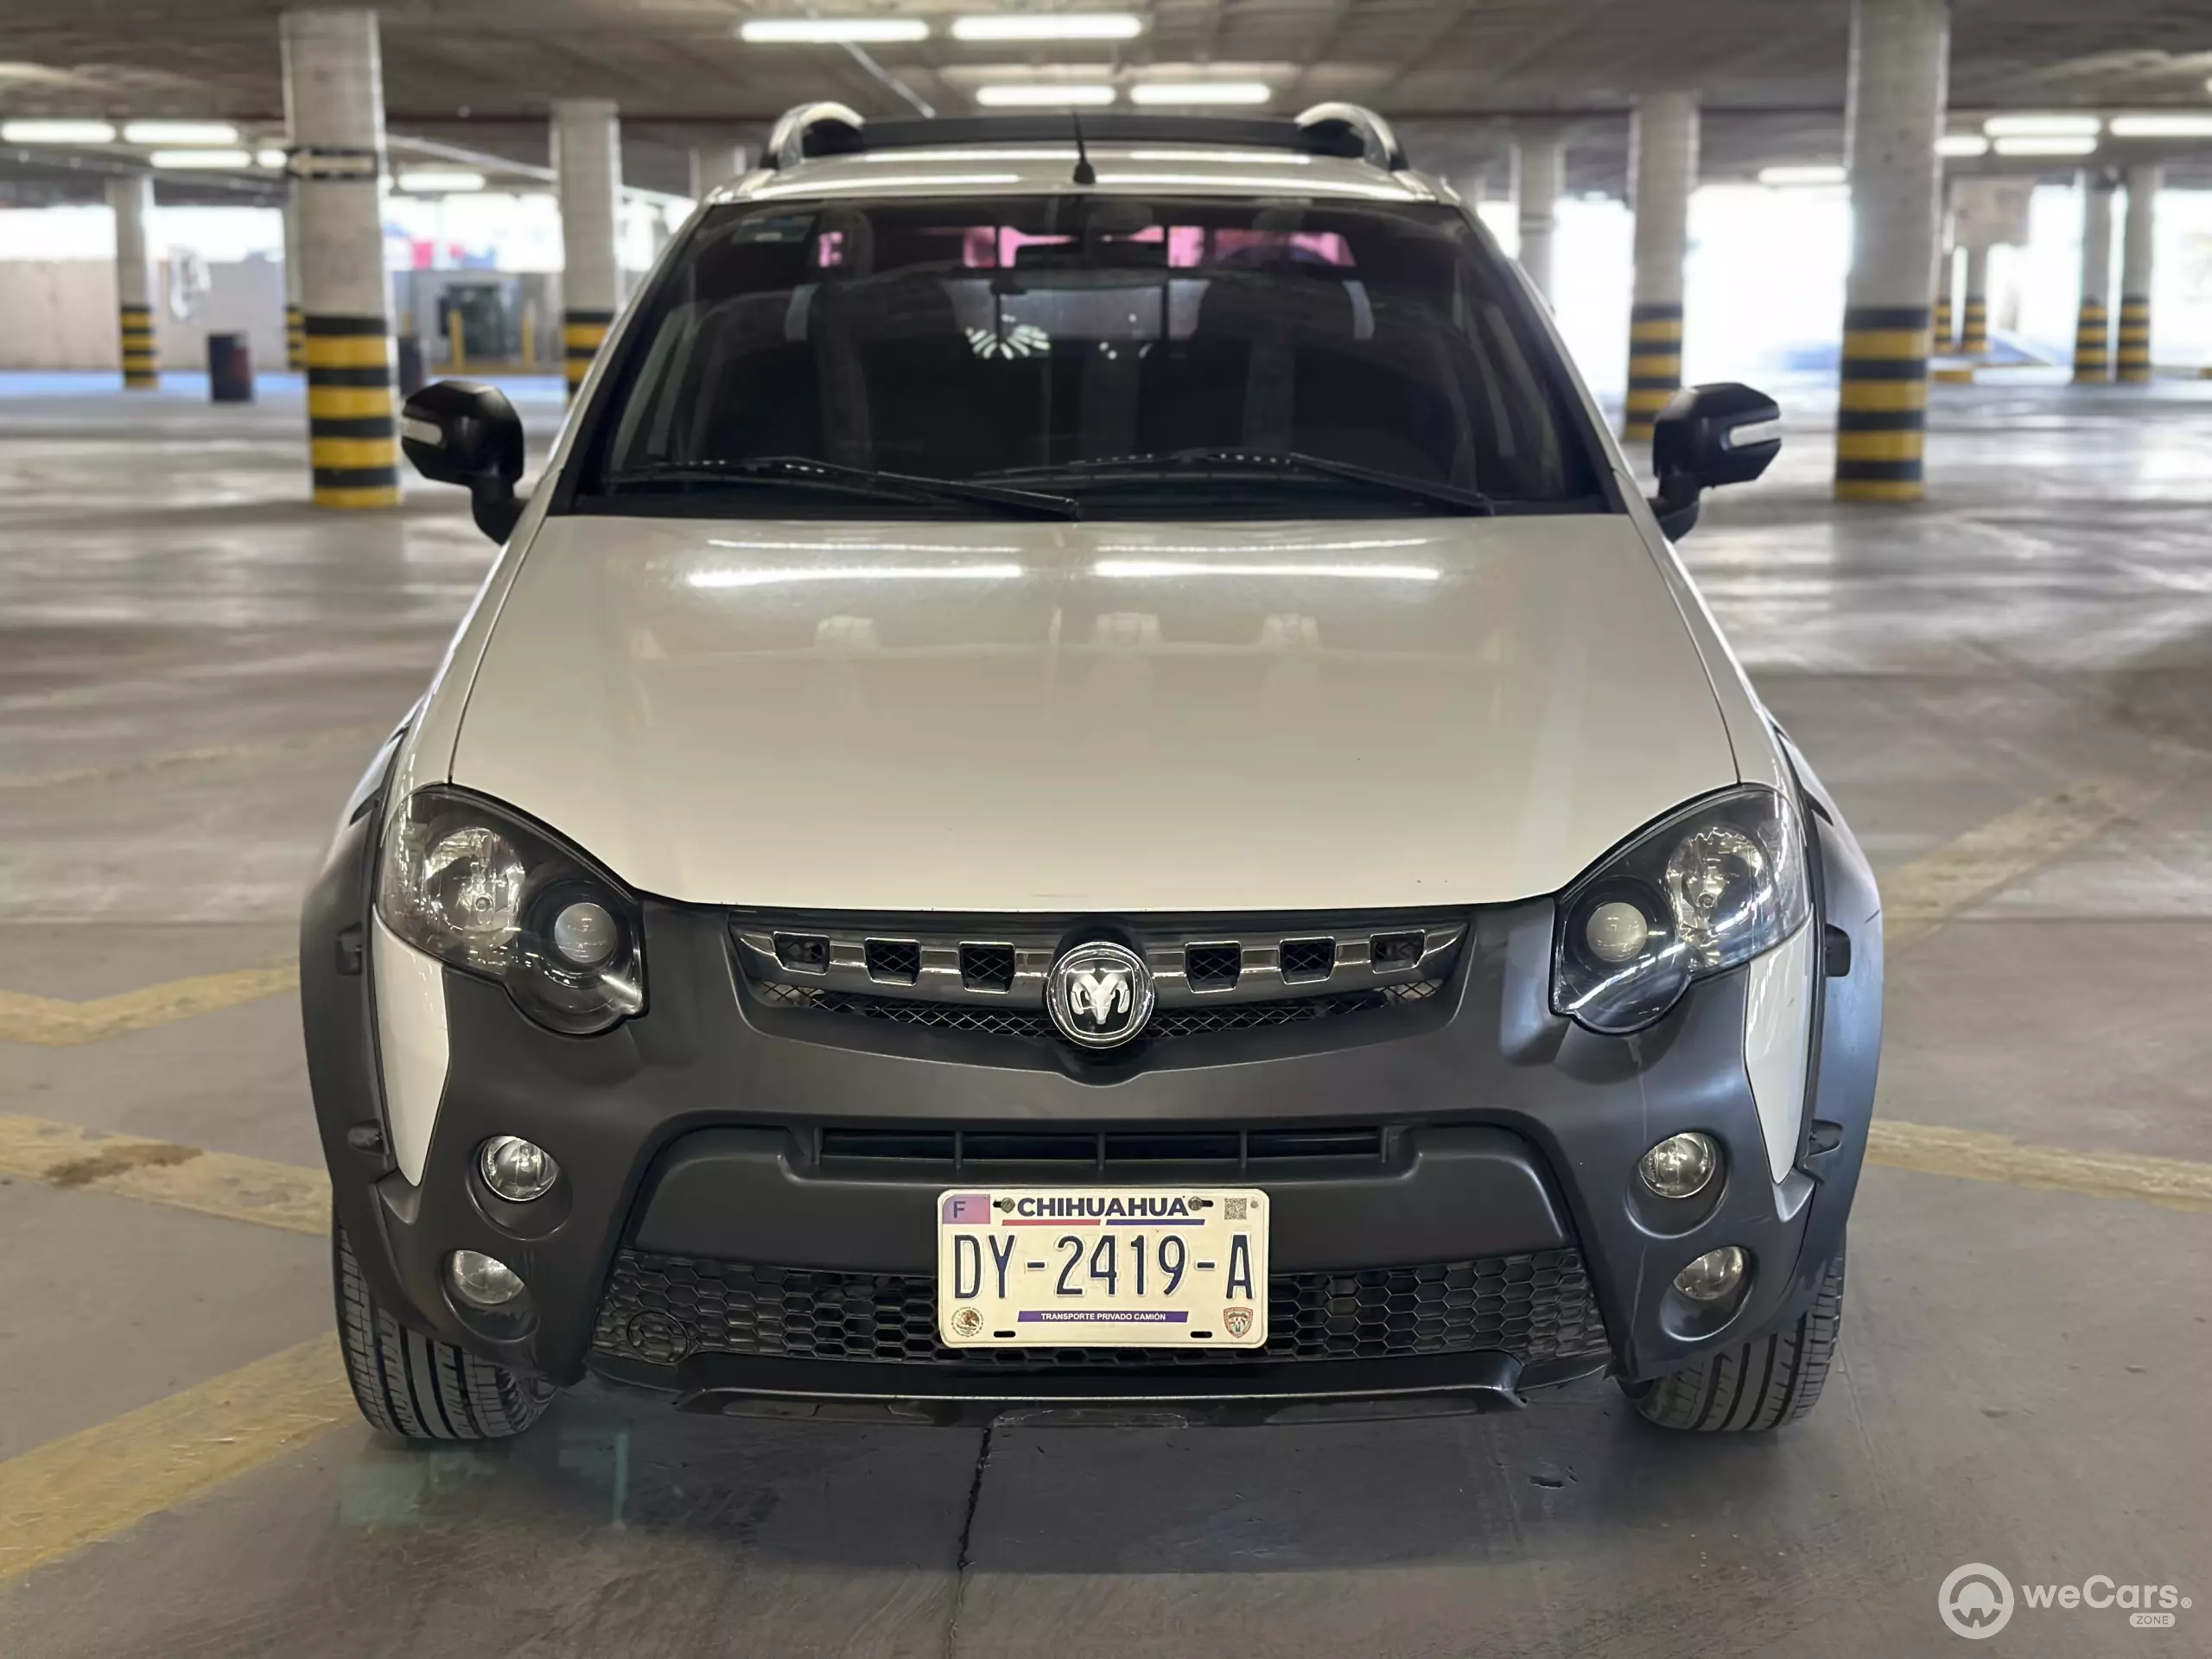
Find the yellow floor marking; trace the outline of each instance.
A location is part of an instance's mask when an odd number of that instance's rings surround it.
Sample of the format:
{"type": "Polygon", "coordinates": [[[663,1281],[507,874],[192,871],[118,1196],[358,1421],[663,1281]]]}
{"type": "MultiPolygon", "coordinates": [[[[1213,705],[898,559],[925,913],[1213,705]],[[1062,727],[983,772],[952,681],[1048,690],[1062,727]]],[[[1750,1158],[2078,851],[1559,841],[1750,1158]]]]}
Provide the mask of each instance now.
{"type": "Polygon", "coordinates": [[[105,1134],[81,1126],[27,1116],[0,1114],[0,1173],[66,1189],[81,1189],[155,1202],[202,1213],[319,1236],[329,1231],[331,1202],[327,1179],[323,1170],[126,1135],[105,1134]]]}
{"type": "Polygon", "coordinates": [[[1868,1162],[1938,1175],[2139,1201],[2178,1210],[2212,1213],[2212,1164],[2151,1156],[2087,1152],[2018,1141],[2004,1135],[1878,1120],[1870,1126],[1868,1162]]]}
{"type": "Polygon", "coordinates": [[[49,1046],[73,1046],[153,1027],[291,991],[298,985],[296,964],[285,963],[178,979],[82,1002],[0,989],[0,1039],[49,1046]]]}
{"type": "Polygon", "coordinates": [[[2115,824],[2137,815],[2171,787],[2171,784],[2091,779],[2010,811],[1878,878],[1883,900],[1885,944],[1893,951],[1916,943],[1964,909],[2097,839],[2115,824]]]}
{"type": "Polygon", "coordinates": [[[359,1421],[334,1335],[322,1336],[0,1464],[0,1583],[124,1530],[151,1515],[194,1499],[347,1421],[359,1421]]]}
{"type": "Polygon", "coordinates": [[[45,773],[0,775],[0,791],[30,790],[126,778],[175,766],[260,759],[328,746],[349,743],[373,745],[389,734],[389,726],[358,726],[328,729],[289,738],[175,752],[106,766],[73,768],[45,773]]]}

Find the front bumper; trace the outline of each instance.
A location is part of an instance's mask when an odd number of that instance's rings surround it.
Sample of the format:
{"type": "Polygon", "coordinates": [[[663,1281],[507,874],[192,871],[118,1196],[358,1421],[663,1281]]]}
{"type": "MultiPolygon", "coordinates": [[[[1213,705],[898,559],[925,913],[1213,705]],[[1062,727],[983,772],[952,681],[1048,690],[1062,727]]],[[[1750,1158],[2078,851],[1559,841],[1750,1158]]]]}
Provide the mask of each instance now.
{"type": "Polygon", "coordinates": [[[500,1363],[567,1383],[588,1370],[674,1390],[689,1408],[961,1420],[995,1414],[1236,1419],[1513,1405],[1524,1389],[1601,1370],[1644,1380],[1794,1319],[1841,1242],[1871,1109],[1880,1010],[1879,913],[1864,861],[1830,810],[1819,811],[1815,925],[1841,937],[1816,977],[1809,1084],[1797,1166],[1777,1185],[1744,1063],[1745,990],[1741,971],[1698,983],[1663,1022],[1631,1040],[1598,1037],[1553,1015],[1547,1004],[1553,908],[1548,899],[1478,912],[1446,989],[1425,1004],[1324,1025],[1218,1034],[1103,1065],[1039,1046],[769,1007],[746,989],[720,912],[646,904],[650,1012],[599,1038],[568,1039],[532,1026],[494,985],[448,971],[448,1079],[420,1185],[399,1175],[381,1140],[371,983],[358,943],[366,909],[371,810],[342,834],[303,918],[302,994],[312,1080],[340,1221],[375,1294],[404,1320],[500,1363]],[[935,1268],[933,1197],[947,1185],[1211,1180],[1266,1187],[1273,1204],[1271,1325],[1285,1308],[1320,1330],[1311,1349],[1208,1365],[1132,1363],[1130,1355],[1008,1363],[937,1351],[926,1313],[885,1315],[935,1268]],[[1261,1163],[1241,1135],[1235,1164],[962,1166],[824,1155],[825,1130],[909,1126],[1096,1133],[1353,1125],[1377,1129],[1376,1156],[1261,1163]],[[692,1285],[760,1271],[837,1276],[836,1300],[770,1325],[721,1294],[620,1304],[639,1262],[689,1263],[692,1285]],[[1638,1194],[1633,1166],[1653,1141],[1690,1128],[1721,1142],[1728,1174],[1717,1193],[1672,1212],[1638,1194]],[[441,1262],[458,1247],[509,1261],[531,1286],[528,1315],[497,1326],[459,1313],[443,1293],[441,1262]],[[526,1207],[500,1202],[474,1175],[474,1148],[493,1133],[522,1134],[552,1150],[565,1173],[554,1194],[526,1207]],[[1745,1247],[1756,1263],[1747,1294],[1724,1319],[1701,1316],[1668,1288],[1684,1263],[1723,1243],[1745,1247]],[[1490,1324],[1439,1314],[1435,1296],[1484,1307],[1490,1324]],[[1484,1282],[1520,1273],[1510,1318],[1484,1282]]]}

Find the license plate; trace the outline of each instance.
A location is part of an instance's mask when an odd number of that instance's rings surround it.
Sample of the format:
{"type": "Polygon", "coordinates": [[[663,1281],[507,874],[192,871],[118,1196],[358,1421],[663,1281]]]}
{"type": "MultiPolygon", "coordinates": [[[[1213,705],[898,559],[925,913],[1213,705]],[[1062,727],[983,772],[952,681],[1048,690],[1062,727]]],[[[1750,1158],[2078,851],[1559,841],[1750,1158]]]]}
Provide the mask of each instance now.
{"type": "Polygon", "coordinates": [[[1131,1346],[1251,1350],[1267,1342],[1268,1198],[1262,1190],[1150,1188],[957,1188],[940,1194],[938,1303],[940,1337],[951,1347],[1131,1346]]]}

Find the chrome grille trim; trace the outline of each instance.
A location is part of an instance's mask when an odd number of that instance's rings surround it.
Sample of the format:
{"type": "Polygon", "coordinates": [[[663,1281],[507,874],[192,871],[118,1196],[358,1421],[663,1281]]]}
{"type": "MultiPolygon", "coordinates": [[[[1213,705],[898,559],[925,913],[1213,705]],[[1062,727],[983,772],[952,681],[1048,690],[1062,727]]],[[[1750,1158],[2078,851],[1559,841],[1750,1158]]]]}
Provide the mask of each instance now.
{"type": "MultiPolygon", "coordinates": [[[[1046,976],[1064,944],[1093,931],[1057,922],[1027,926],[938,925],[916,929],[868,917],[789,918],[734,913],[730,931],[743,972],[755,983],[1042,1012],[1046,976]],[[912,983],[889,983],[869,974],[866,949],[870,943],[910,943],[918,948],[919,969],[912,983]],[[1012,950],[1015,970],[1004,989],[967,983],[961,966],[963,950],[985,946],[1012,950]],[[779,937],[821,936],[829,940],[829,964],[819,971],[792,969],[779,958],[779,937]]],[[[1247,923],[1135,923],[1126,931],[1153,971],[1158,1007],[1163,1010],[1330,996],[1449,977],[1468,931],[1465,922],[1377,918],[1371,920],[1294,916],[1247,923]],[[1193,988],[1185,974],[1187,948],[1232,944],[1242,952],[1236,982],[1217,988],[1193,988]],[[1334,957],[1328,974],[1286,978],[1282,966],[1283,941],[1308,943],[1332,939],[1334,957]],[[1420,958],[1398,967],[1377,967],[1372,960],[1372,938],[1417,932],[1424,938],[1420,958]]]]}

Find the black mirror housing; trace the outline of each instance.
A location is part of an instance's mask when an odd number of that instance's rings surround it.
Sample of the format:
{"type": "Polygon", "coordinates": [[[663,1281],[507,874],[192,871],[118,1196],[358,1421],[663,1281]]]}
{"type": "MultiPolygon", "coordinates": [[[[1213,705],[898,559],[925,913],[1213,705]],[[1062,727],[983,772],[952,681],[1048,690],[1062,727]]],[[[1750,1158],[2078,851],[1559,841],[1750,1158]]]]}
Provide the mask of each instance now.
{"type": "Polygon", "coordinates": [[[474,522],[494,541],[504,542],[519,519],[522,505],[514,491],[525,466],[523,426],[507,397],[496,388],[478,383],[446,379],[424,387],[406,399],[400,422],[401,448],[420,475],[433,481],[459,485],[470,490],[474,522]]]}
{"type": "Polygon", "coordinates": [[[1654,421],[1653,460],[1659,488],[1651,505],[1670,538],[1685,533],[1696,523],[1698,499],[1704,489],[1755,480],[1764,472],[1781,449],[1781,412],[1771,397],[1736,382],[1687,387],[1677,392],[1654,421]]]}

